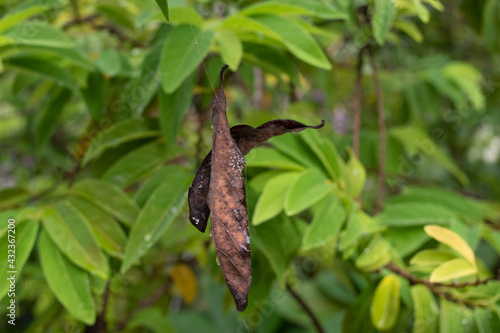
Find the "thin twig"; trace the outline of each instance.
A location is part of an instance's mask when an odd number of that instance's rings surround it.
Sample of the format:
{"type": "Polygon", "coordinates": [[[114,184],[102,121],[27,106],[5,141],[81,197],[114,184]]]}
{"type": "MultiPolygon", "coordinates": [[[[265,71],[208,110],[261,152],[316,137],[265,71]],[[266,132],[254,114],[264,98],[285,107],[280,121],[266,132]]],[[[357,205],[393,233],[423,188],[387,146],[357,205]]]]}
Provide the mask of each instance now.
{"type": "Polygon", "coordinates": [[[454,296],[450,293],[439,289],[444,287],[449,288],[462,288],[470,286],[477,286],[481,285],[486,284],[491,281],[500,280],[500,269],[495,277],[482,280],[477,279],[476,281],[472,282],[460,282],[462,283],[455,282],[449,283],[435,282],[431,282],[428,280],[420,278],[414,276],[410,273],[402,268],[391,262],[385,266],[388,269],[394,273],[408,280],[410,285],[421,284],[425,285],[432,293],[451,301],[457,303],[461,303],[466,305],[475,306],[481,306],[477,303],[472,303],[466,300],[460,299],[454,296]]]}
{"type": "Polygon", "coordinates": [[[316,328],[317,332],[321,333],[325,333],[325,332],[319,321],[311,309],[300,296],[296,293],[288,282],[286,284],[287,291],[288,290],[293,297],[300,305],[306,312],[313,322],[313,323],[316,328]]]}
{"type": "Polygon", "coordinates": [[[362,98],[362,74],[363,58],[364,48],[361,48],[358,53],[358,60],[356,72],[356,76],[354,96],[352,105],[353,109],[353,136],[352,140],[353,148],[353,152],[356,157],[359,157],[360,139],[361,118],[362,98]]]}
{"type": "Polygon", "coordinates": [[[376,66],[374,54],[372,47],[368,45],[368,51],[373,74],[373,79],[377,101],[378,124],[379,130],[379,167],[377,191],[377,195],[375,213],[377,213],[381,211],[383,207],[384,185],[385,181],[386,146],[386,130],[384,108],[384,104],[383,95],[379,79],[377,66],[376,66]]]}
{"type": "Polygon", "coordinates": [[[150,306],[155,303],[171,288],[172,282],[171,278],[169,276],[165,283],[157,289],[148,297],[144,299],[139,303],[138,307],[123,320],[119,323],[116,329],[117,331],[121,331],[125,329],[127,325],[134,315],[139,311],[150,306]]]}

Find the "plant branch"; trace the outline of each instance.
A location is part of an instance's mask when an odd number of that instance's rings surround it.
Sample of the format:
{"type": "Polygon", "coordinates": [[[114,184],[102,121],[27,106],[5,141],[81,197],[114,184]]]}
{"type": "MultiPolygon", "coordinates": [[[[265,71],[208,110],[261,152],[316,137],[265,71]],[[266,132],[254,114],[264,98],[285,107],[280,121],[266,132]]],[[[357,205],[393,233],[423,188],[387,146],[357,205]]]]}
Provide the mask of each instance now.
{"type": "Polygon", "coordinates": [[[500,280],[500,269],[495,277],[482,280],[477,279],[476,281],[472,282],[463,282],[459,283],[455,282],[449,283],[435,282],[431,282],[428,280],[416,277],[407,271],[402,268],[391,262],[385,266],[388,269],[394,273],[408,280],[410,285],[421,284],[425,285],[432,293],[445,298],[456,303],[461,303],[473,306],[478,306],[478,303],[472,303],[466,300],[460,299],[445,291],[437,289],[442,287],[453,288],[462,288],[470,286],[478,286],[487,283],[491,281],[500,280]]]}
{"type": "Polygon", "coordinates": [[[375,213],[379,213],[383,207],[384,186],[385,180],[386,147],[386,130],[384,108],[383,94],[379,78],[378,71],[375,61],[374,53],[372,47],[368,45],[368,51],[373,74],[373,79],[377,101],[378,124],[379,130],[379,166],[377,190],[377,195],[375,213]]]}
{"type": "Polygon", "coordinates": [[[356,76],[354,96],[352,105],[353,111],[353,135],[352,142],[354,155],[359,159],[360,137],[361,119],[362,97],[362,76],[363,56],[364,48],[361,48],[358,53],[358,60],[356,72],[356,76]]]}
{"type": "Polygon", "coordinates": [[[325,333],[325,332],[319,321],[316,316],[312,311],[310,307],[305,302],[293,289],[289,283],[287,281],[286,286],[286,287],[289,292],[292,296],[300,305],[308,315],[311,319],[313,323],[316,328],[317,332],[321,333],[325,333]]]}

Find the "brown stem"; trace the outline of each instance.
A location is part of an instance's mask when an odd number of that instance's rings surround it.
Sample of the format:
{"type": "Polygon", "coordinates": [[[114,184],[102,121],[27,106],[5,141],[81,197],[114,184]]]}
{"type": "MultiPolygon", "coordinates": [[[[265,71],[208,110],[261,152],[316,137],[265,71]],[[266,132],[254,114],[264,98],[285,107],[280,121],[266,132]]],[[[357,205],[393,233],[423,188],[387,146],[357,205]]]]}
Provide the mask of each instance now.
{"type": "Polygon", "coordinates": [[[321,333],[325,333],[325,332],[319,321],[316,316],[312,311],[310,307],[305,302],[293,289],[289,283],[287,281],[286,286],[286,287],[289,292],[293,297],[300,305],[308,315],[311,319],[313,323],[316,328],[317,332],[321,333]]]}
{"type": "Polygon", "coordinates": [[[110,281],[108,279],[103,296],[103,305],[101,313],[99,315],[96,319],[95,323],[91,326],[87,326],[85,330],[85,333],[103,333],[107,332],[106,318],[106,314],[107,306],[108,306],[110,281]]]}
{"type": "Polygon", "coordinates": [[[385,266],[388,269],[394,273],[408,280],[410,285],[421,284],[425,285],[431,292],[437,295],[445,298],[456,303],[462,303],[464,304],[478,306],[478,303],[473,303],[457,298],[451,294],[438,288],[442,287],[455,288],[462,288],[470,286],[477,286],[488,283],[489,281],[500,280],[500,269],[495,277],[482,280],[477,279],[476,281],[472,282],[464,282],[460,283],[454,282],[450,283],[432,282],[428,280],[420,278],[414,276],[410,273],[402,268],[391,262],[385,266]]]}
{"type": "Polygon", "coordinates": [[[353,152],[356,157],[359,157],[360,139],[361,118],[362,96],[362,76],[363,56],[364,48],[361,48],[358,53],[358,60],[356,74],[355,88],[353,101],[352,105],[353,109],[353,136],[352,140],[353,148],[353,152]]]}
{"type": "Polygon", "coordinates": [[[379,213],[383,207],[384,186],[385,180],[386,147],[386,130],[384,108],[383,94],[379,80],[378,69],[375,62],[374,52],[372,47],[368,45],[368,51],[373,74],[373,79],[377,101],[378,124],[379,130],[379,169],[378,176],[377,195],[375,213],[379,213]]]}

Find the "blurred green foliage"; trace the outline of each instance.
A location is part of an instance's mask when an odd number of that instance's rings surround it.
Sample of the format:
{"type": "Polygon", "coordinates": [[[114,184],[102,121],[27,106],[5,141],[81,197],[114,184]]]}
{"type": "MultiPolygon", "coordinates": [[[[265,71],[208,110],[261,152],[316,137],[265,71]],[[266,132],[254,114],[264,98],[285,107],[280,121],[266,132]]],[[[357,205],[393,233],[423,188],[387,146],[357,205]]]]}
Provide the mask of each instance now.
{"type": "Polygon", "coordinates": [[[80,1],[42,0],[16,2],[9,0],[0,3],[0,259],[1,331],[44,332],[311,332],[317,330],[306,311],[286,289],[291,286],[304,299],[326,332],[500,332],[500,165],[500,3],[496,0],[441,0],[273,0],[263,1],[163,0],[80,1]],[[289,118],[313,125],[326,118],[324,129],[277,137],[248,154],[245,175],[252,251],[253,274],[248,310],[238,315],[225,285],[209,235],[200,233],[188,223],[186,199],[189,184],[211,144],[210,103],[219,81],[218,72],[225,62],[231,67],[226,79],[229,123],[256,126],[271,119],[289,118]],[[362,115],[359,155],[352,151],[352,107],[358,55],[368,44],[374,51],[383,93],[387,132],[383,211],[375,214],[380,147],[373,69],[366,51],[362,68],[362,115]],[[7,323],[8,305],[12,298],[8,278],[16,270],[16,327],[7,323]],[[15,261],[7,256],[12,237],[7,221],[15,218],[15,261]]]}

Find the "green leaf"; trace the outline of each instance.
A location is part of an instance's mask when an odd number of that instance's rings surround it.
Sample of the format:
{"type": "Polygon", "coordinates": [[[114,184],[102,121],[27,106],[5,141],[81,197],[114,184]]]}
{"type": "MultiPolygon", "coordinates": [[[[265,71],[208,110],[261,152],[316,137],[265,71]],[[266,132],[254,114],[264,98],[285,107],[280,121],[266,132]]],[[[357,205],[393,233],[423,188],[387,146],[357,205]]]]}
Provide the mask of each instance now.
{"type": "Polygon", "coordinates": [[[412,22],[408,20],[399,20],[394,23],[394,27],[402,31],[412,38],[412,39],[418,43],[421,43],[423,40],[423,36],[422,34],[416,25],[412,22]]]}
{"type": "Polygon", "coordinates": [[[400,306],[400,293],[401,283],[397,275],[391,274],[384,277],[377,287],[375,291],[370,310],[371,320],[376,329],[383,330],[388,330],[394,327],[399,314],[400,306]]]}
{"type": "Polygon", "coordinates": [[[500,46],[500,29],[499,31],[500,23],[500,4],[495,0],[488,0],[483,8],[482,23],[482,34],[486,42],[490,49],[494,50],[498,50],[500,46]]]}
{"type": "Polygon", "coordinates": [[[461,255],[476,269],[476,264],[475,255],[473,251],[464,239],[454,232],[448,229],[435,225],[428,225],[424,227],[424,231],[431,237],[442,243],[447,245],[456,251],[461,255]]]}
{"type": "Polygon", "coordinates": [[[240,13],[245,15],[268,14],[288,16],[293,15],[300,15],[313,16],[324,19],[344,19],[346,15],[330,4],[312,0],[280,0],[278,1],[267,1],[254,4],[243,9],[240,13]]]}
{"type": "Polygon", "coordinates": [[[176,139],[187,111],[191,103],[195,81],[192,76],[189,76],[180,86],[175,92],[168,94],[163,91],[160,91],[160,127],[169,147],[176,147],[176,139]]]}
{"type": "Polygon", "coordinates": [[[380,237],[374,237],[356,260],[356,266],[362,270],[369,272],[377,270],[384,266],[391,261],[391,257],[390,252],[391,248],[390,244],[384,239],[380,237]]]}
{"type": "Polygon", "coordinates": [[[430,278],[430,282],[443,282],[452,280],[467,276],[469,276],[477,273],[477,268],[467,261],[461,258],[457,258],[448,261],[442,264],[432,271],[430,278]]]}
{"type": "Polygon", "coordinates": [[[414,266],[426,268],[431,267],[436,267],[450,260],[457,258],[457,256],[449,251],[432,249],[425,249],[420,251],[411,258],[410,264],[414,266]]]}
{"type": "Polygon", "coordinates": [[[346,185],[346,190],[349,195],[353,198],[358,196],[362,192],[366,179],[366,172],[364,167],[354,154],[350,148],[349,151],[349,160],[344,167],[343,174],[346,185]]]}
{"type": "Polygon", "coordinates": [[[339,250],[344,251],[355,244],[356,244],[362,231],[361,217],[360,216],[359,208],[357,205],[352,208],[347,222],[346,227],[341,236],[341,239],[339,245],[339,250]]]}
{"type": "Polygon", "coordinates": [[[87,86],[80,91],[83,99],[87,106],[88,111],[95,120],[102,120],[104,116],[106,111],[104,102],[105,96],[105,92],[104,79],[102,74],[96,72],[94,73],[89,73],[87,80],[87,86]]]}
{"type": "Polygon", "coordinates": [[[4,66],[11,66],[19,69],[37,73],[52,80],[58,85],[62,85],[72,90],[76,90],[79,89],[79,85],[72,73],[68,70],[60,65],[33,57],[25,56],[17,56],[3,59],[4,66]]]}
{"type": "MultiPolygon", "coordinates": [[[[19,210],[15,209],[10,210],[2,211],[0,213],[0,220],[3,221],[7,221],[10,219],[15,219],[17,223],[19,210]]],[[[4,224],[0,224],[0,238],[1,238],[6,234],[8,227],[8,223],[2,223],[4,224]]]]}
{"type": "Polygon", "coordinates": [[[387,36],[387,35],[390,30],[396,15],[396,8],[394,0],[374,0],[374,11],[373,16],[371,22],[374,36],[376,41],[379,45],[383,45],[387,36]]]}
{"type": "Polygon", "coordinates": [[[95,321],[96,315],[95,303],[91,291],[88,276],[83,270],[74,265],[62,254],[51,240],[47,233],[43,229],[38,244],[38,251],[42,268],[49,287],[59,301],[72,316],[88,325],[92,325],[95,321]]]}
{"type": "Polygon", "coordinates": [[[4,209],[4,208],[12,206],[25,200],[29,198],[30,194],[24,187],[11,187],[0,190],[0,209],[4,209]]]}
{"type": "Polygon", "coordinates": [[[62,88],[58,88],[54,93],[43,109],[38,115],[35,126],[35,145],[39,151],[51,137],[56,127],[59,118],[64,108],[71,98],[71,93],[68,89],[62,88]]]}
{"type": "Polygon", "coordinates": [[[167,93],[173,93],[181,84],[197,67],[208,53],[210,47],[214,36],[214,31],[201,31],[197,26],[184,25],[180,25],[169,34],[165,42],[164,49],[160,65],[161,69],[161,76],[163,84],[163,90],[167,93]]]}
{"type": "MultiPolygon", "coordinates": [[[[127,329],[133,331],[141,331],[137,329],[140,327],[152,329],[151,330],[156,333],[173,333],[177,332],[167,318],[158,307],[149,307],[144,309],[140,310],[134,314],[130,321],[127,325],[127,329]]],[[[157,2],[160,1],[162,0],[157,0],[157,2]]]]}
{"type": "Polygon", "coordinates": [[[195,27],[201,27],[204,22],[200,15],[199,15],[197,11],[190,6],[187,5],[182,7],[169,7],[170,23],[176,25],[181,25],[186,24],[195,27]]]}
{"type": "Polygon", "coordinates": [[[306,230],[302,243],[302,249],[306,250],[306,251],[320,246],[325,245],[336,237],[344,222],[346,217],[346,212],[344,207],[334,195],[329,195],[321,201],[312,221],[306,230]]]}
{"type": "Polygon", "coordinates": [[[262,167],[269,168],[274,168],[297,171],[301,171],[305,170],[304,166],[300,165],[295,161],[279,151],[275,149],[264,147],[259,147],[252,150],[249,154],[245,156],[247,168],[255,167],[262,168],[262,167]]]}
{"type": "Polygon", "coordinates": [[[479,308],[481,307],[475,307],[473,313],[474,319],[477,329],[477,333],[494,333],[500,331],[500,321],[498,315],[489,309],[479,308]]]}
{"type": "Polygon", "coordinates": [[[278,215],[284,208],[285,197],[289,188],[299,177],[301,173],[295,172],[286,172],[288,173],[283,173],[269,180],[264,187],[262,193],[259,198],[253,215],[252,222],[254,225],[258,225],[278,215]]]}
{"type": "Polygon", "coordinates": [[[76,207],[85,217],[88,221],[97,240],[102,248],[111,255],[118,258],[123,258],[127,237],[125,233],[118,223],[105,211],[89,201],[80,198],[75,196],[69,196],[68,201],[76,207]]]}
{"type": "Polygon", "coordinates": [[[303,26],[289,19],[283,17],[266,15],[252,17],[253,19],[261,23],[275,33],[279,37],[279,41],[283,43],[290,52],[300,59],[309,64],[325,70],[331,70],[331,65],[321,48],[314,39],[303,26]]]}
{"type": "Polygon", "coordinates": [[[120,73],[122,69],[122,65],[120,56],[117,51],[113,49],[109,49],[101,53],[99,57],[95,62],[98,69],[104,74],[111,77],[115,76],[120,73]]]}
{"type": "Polygon", "coordinates": [[[131,185],[135,182],[142,176],[165,161],[175,153],[178,148],[174,146],[170,149],[163,143],[155,141],[141,146],[124,155],[113,164],[105,173],[102,177],[104,180],[123,188],[131,185]]]}
{"type": "Polygon", "coordinates": [[[336,149],[332,141],[322,138],[318,132],[319,131],[306,131],[300,134],[300,138],[307,143],[310,148],[315,154],[321,162],[323,166],[330,176],[331,179],[338,180],[340,176],[343,162],[336,149]]]}
{"type": "Polygon", "coordinates": [[[164,16],[168,23],[169,19],[169,12],[168,1],[166,0],[155,0],[158,6],[162,12],[164,16]]]}
{"type": "Polygon", "coordinates": [[[410,202],[390,203],[384,206],[384,211],[376,217],[377,222],[382,225],[403,227],[410,226],[415,226],[431,224],[440,224],[445,225],[456,221],[457,217],[453,211],[445,207],[436,204],[425,202],[415,202],[410,202]]]}
{"type": "Polygon", "coordinates": [[[3,33],[4,35],[10,37],[15,43],[23,45],[40,46],[56,48],[54,47],[63,48],[70,48],[74,47],[74,42],[68,35],[45,22],[37,21],[28,21],[12,27],[3,33]]]}
{"type": "MultiPolygon", "coordinates": [[[[3,259],[0,263],[0,301],[8,293],[12,280],[7,279],[14,275],[17,281],[25,264],[29,257],[36,240],[39,226],[38,222],[34,221],[27,221],[20,223],[17,219],[14,224],[15,228],[12,229],[8,228],[8,230],[0,239],[0,250],[3,255],[3,259]],[[8,260],[13,259],[13,264],[8,260]],[[12,239],[15,243],[11,243],[12,239]],[[13,254],[13,258],[9,256],[13,254]]],[[[8,219],[2,219],[2,224],[8,225],[8,219]]]]}
{"type": "Polygon", "coordinates": [[[130,226],[134,221],[139,211],[139,209],[132,199],[117,186],[113,184],[100,180],[94,179],[85,179],[76,183],[71,190],[71,192],[78,196],[91,202],[117,218],[125,224],[130,226]]]}
{"type": "MultiPolygon", "coordinates": [[[[474,108],[478,110],[483,110],[486,102],[486,98],[484,94],[482,85],[483,79],[480,71],[467,63],[461,62],[451,62],[442,68],[443,77],[457,85],[464,95],[468,97],[474,108]]],[[[500,9],[498,12],[500,18],[500,9]]]]}
{"type": "Polygon", "coordinates": [[[160,186],[165,179],[168,179],[170,174],[178,174],[182,168],[177,165],[169,165],[164,167],[157,171],[148,178],[139,188],[135,193],[133,198],[137,204],[141,207],[143,207],[149,197],[154,191],[154,190],[160,186]]]}
{"type": "Polygon", "coordinates": [[[121,272],[127,271],[133,263],[143,255],[150,248],[155,244],[179,214],[187,198],[187,188],[190,175],[180,168],[175,173],[171,173],[164,183],[159,186],[150,197],[141,211],[132,227],[126,248],[125,255],[121,268],[121,272]]]}
{"type": "Polygon", "coordinates": [[[109,149],[117,147],[127,142],[133,141],[141,139],[154,137],[159,135],[159,131],[150,130],[140,121],[133,119],[128,119],[114,124],[100,133],[95,137],[93,139],[83,159],[82,163],[84,166],[90,161],[102,155],[103,152],[109,149]]]}
{"type": "Polygon", "coordinates": [[[255,245],[265,256],[268,260],[273,271],[275,272],[278,284],[284,288],[286,279],[286,272],[291,262],[296,256],[297,251],[299,247],[303,232],[303,226],[299,223],[295,223],[284,215],[282,213],[272,220],[255,227],[251,228],[250,233],[252,236],[252,241],[255,245]]]}
{"type": "Polygon", "coordinates": [[[284,208],[287,215],[294,215],[308,208],[323,198],[334,189],[330,180],[326,178],[324,174],[318,168],[311,168],[301,174],[295,182],[290,187],[285,198],[284,208]]]}
{"type": "Polygon", "coordinates": [[[126,7],[119,4],[115,4],[110,2],[104,3],[101,2],[96,5],[95,10],[103,16],[108,18],[115,23],[130,30],[134,30],[135,26],[135,20],[131,12],[126,7]]]}
{"type": "Polygon", "coordinates": [[[108,266],[105,257],[98,246],[96,238],[88,221],[83,214],[68,202],[59,202],[54,207],[50,206],[44,211],[42,219],[45,229],[60,250],[76,265],[90,272],[95,275],[105,279],[108,277],[108,266]]]}
{"type": "Polygon", "coordinates": [[[241,42],[237,35],[230,30],[222,30],[217,32],[216,37],[218,41],[222,58],[225,63],[234,71],[237,69],[241,61],[243,54],[243,47],[241,42]]]}
{"type": "MultiPolygon", "coordinates": [[[[44,12],[48,9],[52,7],[56,7],[60,3],[54,1],[54,2],[46,2],[32,2],[29,4],[24,3],[20,6],[14,9],[9,11],[4,15],[0,21],[0,32],[4,31],[15,25],[20,25],[20,22],[24,21],[24,20],[33,16],[44,12]]],[[[32,21],[31,23],[36,23],[32,21]]]]}
{"type": "Polygon", "coordinates": [[[423,230],[421,226],[417,227],[401,227],[403,228],[393,227],[389,228],[388,230],[384,232],[384,237],[399,254],[401,257],[405,257],[408,255],[413,253],[417,250],[423,245],[431,239],[423,230]]]}
{"type": "Polygon", "coordinates": [[[464,318],[463,317],[464,314],[462,308],[457,304],[446,300],[441,298],[441,311],[439,323],[439,333],[460,333],[471,332],[464,329],[466,328],[462,323],[464,318]]]}
{"type": "Polygon", "coordinates": [[[413,333],[438,333],[439,315],[439,308],[436,303],[432,294],[426,286],[419,284],[411,287],[411,294],[414,310],[414,322],[413,333]]]}

